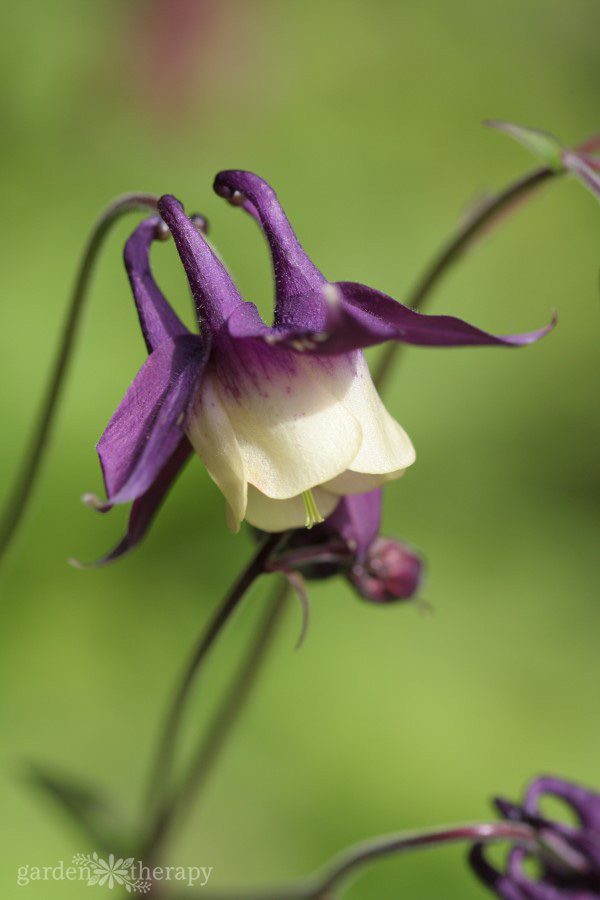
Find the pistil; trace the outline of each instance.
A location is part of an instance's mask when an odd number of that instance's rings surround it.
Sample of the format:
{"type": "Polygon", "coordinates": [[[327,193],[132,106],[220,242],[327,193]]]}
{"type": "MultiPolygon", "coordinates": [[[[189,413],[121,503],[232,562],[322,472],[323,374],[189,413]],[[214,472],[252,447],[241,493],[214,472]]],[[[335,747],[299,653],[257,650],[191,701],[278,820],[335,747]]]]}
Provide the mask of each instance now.
{"type": "Polygon", "coordinates": [[[306,528],[311,529],[316,524],[322,523],[324,520],[319,511],[313,494],[311,490],[302,492],[302,498],[306,513],[306,528]]]}

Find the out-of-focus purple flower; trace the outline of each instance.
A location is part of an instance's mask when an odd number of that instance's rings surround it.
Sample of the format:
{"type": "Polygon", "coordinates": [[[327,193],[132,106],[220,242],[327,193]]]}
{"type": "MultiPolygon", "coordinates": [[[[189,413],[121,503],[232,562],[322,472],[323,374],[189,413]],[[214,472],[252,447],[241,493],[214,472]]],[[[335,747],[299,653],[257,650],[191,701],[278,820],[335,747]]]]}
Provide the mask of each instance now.
{"type": "MultiPolygon", "coordinates": [[[[136,0],[122,6],[121,18],[115,29],[121,40],[122,67],[117,71],[122,89],[134,90],[138,106],[140,100],[149,112],[163,122],[167,117],[172,125],[191,113],[191,108],[205,105],[232,71],[236,74],[248,68],[248,61],[247,20],[246,10],[227,0],[136,0]]],[[[114,67],[114,53],[110,58],[114,67]]]]}
{"type": "Polygon", "coordinates": [[[292,532],[269,568],[289,573],[295,570],[309,579],[321,579],[339,574],[344,575],[362,598],[375,603],[388,603],[412,598],[418,589],[422,574],[423,565],[421,557],[413,550],[396,539],[379,536],[382,502],[382,488],[367,493],[347,496],[342,499],[333,514],[309,531],[304,529],[292,532]]]}
{"type": "Polygon", "coordinates": [[[597,900],[600,896],[600,794],[590,790],[554,777],[544,776],[535,779],[527,788],[522,806],[497,798],[495,804],[504,819],[528,824],[537,835],[537,850],[515,846],[510,852],[505,870],[501,872],[487,860],[484,845],[474,845],[470,855],[470,863],[481,881],[498,896],[510,900],[597,900]],[[545,796],[561,799],[578,820],[575,825],[549,820],[540,808],[540,802],[545,796]],[[534,856],[540,868],[537,877],[527,874],[523,864],[534,856]]]}
{"type": "Polygon", "coordinates": [[[228,524],[235,532],[244,518],[262,530],[276,532],[318,523],[333,512],[343,495],[364,493],[402,474],[415,458],[411,440],[385,409],[372,382],[361,348],[390,340],[426,346],[522,346],[541,338],[552,326],[516,336],[496,337],[454,317],[422,315],[373,289],[350,282],[329,283],[303,251],[275,195],[266,181],[248,172],[232,171],[219,174],[214,185],[218,193],[241,205],[259,221],[269,242],[275,271],[276,297],[274,325],[264,324],[255,305],[244,301],[219,258],[173,196],[161,197],[159,212],[173,236],[196,303],[200,334],[190,334],[170,307],[153,279],[148,258],[153,240],[165,235],[157,217],[142,222],[125,245],[125,261],[149,355],[97,445],[107,493],[106,503],[88,494],[87,502],[104,512],[116,504],[133,502],[128,535],[105,561],[121,554],[139,542],[169,487],[193,446],[225,498],[228,524]]]}
{"type": "Polygon", "coordinates": [[[488,121],[486,124],[509,135],[520,143],[536,156],[547,166],[556,171],[567,170],[576,177],[600,200],[600,159],[592,154],[600,148],[600,141],[597,137],[583,144],[579,148],[572,150],[564,147],[557,138],[547,132],[506,122],[494,121],[488,121]]]}

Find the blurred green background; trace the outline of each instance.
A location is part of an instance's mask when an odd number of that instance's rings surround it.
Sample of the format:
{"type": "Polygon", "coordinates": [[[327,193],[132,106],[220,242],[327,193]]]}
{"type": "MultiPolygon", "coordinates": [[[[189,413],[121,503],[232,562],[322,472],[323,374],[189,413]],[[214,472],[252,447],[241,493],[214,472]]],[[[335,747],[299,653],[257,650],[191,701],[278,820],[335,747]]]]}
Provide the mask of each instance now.
{"type": "MultiPolygon", "coordinates": [[[[433,305],[498,333],[537,328],[558,308],[560,325],[548,339],[523,351],[409,349],[401,358],[385,400],[416,443],[418,464],[386,493],[385,530],[423,549],[429,565],[422,596],[435,610],[427,616],[415,604],[375,609],[357,600],[341,580],[311,587],[314,620],[302,651],[293,653],[301,616],[292,602],[261,681],[187,827],[168,849],[168,864],[214,866],[210,886],[278,882],[311,871],[347,844],[377,833],[491,816],[489,798],[498,792],[517,798],[527,778],[547,771],[600,787],[598,548],[600,399],[597,374],[600,320],[597,295],[599,210],[592,196],[571,180],[552,183],[478,246],[445,282],[433,305]]],[[[470,0],[197,2],[37,0],[16,4],[4,1],[1,56],[3,245],[1,272],[2,495],[8,490],[40,399],[61,327],[68,292],[88,228],[101,207],[124,190],[171,192],[210,218],[213,238],[247,297],[268,310],[273,292],[269,260],[257,228],[211,192],[212,177],[221,168],[249,167],[273,182],[305,247],[328,277],[369,283],[401,299],[440,242],[484,192],[501,186],[534,165],[522,149],[479,124],[489,116],[545,128],[574,144],[598,129],[599,9],[594,0],[470,0]]],[[[66,558],[96,559],[121,536],[125,510],[99,517],[78,502],[82,492],[102,490],[94,445],[145,355],[121,260],[122,244],[136,217],[116,229],[102,259],[51,448],[32,507],[2,572],[1,691],[2,751],[2,896],[66,900],[88,894],[83,885],[46,882],[16,887],[18,865],[48,865],[94,849],[65,815],[23,783],[25,761],[34,760],[102,788],[126,823],[137,816],[159,723],[195,636],[251,550],[250,537],[226,532],[222,499],[198,461],[185,470],[143,546],[113,568],[76,572],[66,558]]],[[[456,847],[389,861],[368,870],[346,893],[351,898],[484,898],[464,862],[465,848],[456,847]]],[[[187,728],[188,744],[199,731],[264,606],[268,584],[255,587],[214,654],[196,693],[187,728]]],[[[153,253],[161,283],[177,309],[187,316],[189,303],[171,243],[153,253]]]]}

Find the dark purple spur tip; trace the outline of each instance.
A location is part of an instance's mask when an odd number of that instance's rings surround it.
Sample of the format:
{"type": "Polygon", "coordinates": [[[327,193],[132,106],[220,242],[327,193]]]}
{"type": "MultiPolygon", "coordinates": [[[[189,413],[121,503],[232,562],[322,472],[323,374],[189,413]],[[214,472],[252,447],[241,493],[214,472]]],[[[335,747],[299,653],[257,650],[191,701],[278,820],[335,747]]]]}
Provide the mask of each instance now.
{"type": "Polygon", "coordinates": [[[230,199],[234,193],[233,189],[226,184],[222,182],[221,177],[221,172],[216,177],[213,184],[213,188],[216,193],[223,198],[230,199]]]}
{"type": "Polygon", "coordinates": [[[307,325],[315,318],[308,308],[305,298],[324,284],[325,278],[312,262],[303,249],[280,203],[276,193],[269,183],[259,176],[249,171],[233,169],[219,172],[216,177],[213,186],[216,193],[252,216],[262,229],[270,247],[276,285],[276,297],[275,324],[280,325],[307,325]]]}
{"type": "Polygon", "coordinates": [[[204,234],[209,234],[209,223],[206,217],[198,213],[194,213],[189,216],[191,222],[195,226],[198,231],[204,234]]]}
{"type": "Polygon", "coordinates": [[[521,821],[524,817],[524,810],[518,805],[499,797],[494,797],[493,802],[501,816],[506,819],[513,821],[521,821]]]}
{"type": "Polygon", "coordinates": [[[221,197],[227,200],[232,205],[237,206],[241,206],[245,203],[245,198],[241,191],[234,189],[223,183],[218,182],[218,175],[213,186],[216,193],[221,197]]]}
{"type": "Polygon", "coordinates": [[[272,217],[279,218],[283,214],[275,191],[265,179],[249,171],[233,169],[220,171],[214,179],[213,188],[216,193],[233,205],[242,206],[249,212],[262,220],[266,225],[272,217]]]}
{"type": "Polygon", "coordinates": [[[166,241],[170,236],[170,231],[168,227],[164,221],[160,220],[161,221],[157,222],[154,228],[154,239],[161,241],[166,241]]]}

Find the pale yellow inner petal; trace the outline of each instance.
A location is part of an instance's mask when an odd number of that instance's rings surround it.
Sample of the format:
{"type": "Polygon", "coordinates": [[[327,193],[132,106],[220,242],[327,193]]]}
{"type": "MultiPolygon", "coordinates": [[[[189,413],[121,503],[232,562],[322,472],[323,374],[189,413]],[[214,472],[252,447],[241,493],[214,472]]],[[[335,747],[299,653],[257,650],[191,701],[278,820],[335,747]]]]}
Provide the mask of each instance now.
{"type": "MultiPolygon", "coordinates": [[[[306,525],[306,509],[301,495],[283,500],[270,498],[263,494],[250,484],[248,490],[248,502],[246,512],[246,518],[249,523],[265,531],[272,532],[284,531],[291,528],[300,528],[306,525]]],[[[312,490],[313,497],[320,515],[324,518],[331,514],[339,502],[340,497],[318,487],[312,490]]]]}
{"type": "Polygon", "coordinates": [[[315,358],[296,355],[286,351],[277,351],[286,355],[283,361],[262,373],[239,371],[237,381],[238,395],[219,384],[221,399],[236,437],[247,481],[263,494],[276,499],[288,499],[329,480],[348,468],[357,455],[362,441],[362,428],[355,415],[339,398],[352,389],[353,373],[346,357],[323,364],[315,358]]]}
{"type": "Polygon", "coordinates": [[[344,405],[356,418],[360,423],[362,431],[362,442],[358,452],[348,467],[354,472],[385,475],[384,481],[399,477],[402,471],[414,463],[416,456],[412,442],[404,430],[387,411],[372,381],[365,357],[361,351],[357,351],[354,355],[355,375],[349,388],[340,399],[344,405]]]}
{"type": "Polygon", "coordinates": [[[253,525],[269,532],[304,526],[307,521],[307,508],[301,494],[312,489],[319,515],[325,517],[333,511],[341,495],[365,492],[401,475],[416,457],[412,443],[402,428],[387,412],[374,386],[362,351],[325,359],[274,349],[267,355],[231,354],[206,372],[187,431],[191,443],[226,499],[228,527],[237,531],[244,516],[253,525]]]}
{"type": "Polygon", "coordinates": [[[187,435],[194,449],[202,460],[209,474],[225,496],[227,503],[227,523],[232,531],[237,531],[245,515],[247,498],[247,480],[245,475],[243,461],[235,433],[221,399],[217,378],[214,372],[210,371],[205,374],[187,430],[187,435]]]}

